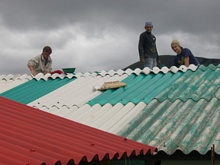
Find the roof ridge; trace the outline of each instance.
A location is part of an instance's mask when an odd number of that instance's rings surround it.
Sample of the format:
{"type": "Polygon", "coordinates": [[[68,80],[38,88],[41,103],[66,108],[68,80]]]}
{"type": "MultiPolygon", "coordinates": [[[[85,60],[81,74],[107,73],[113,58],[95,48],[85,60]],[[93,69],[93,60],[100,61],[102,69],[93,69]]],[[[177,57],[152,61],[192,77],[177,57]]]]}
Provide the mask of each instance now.
{"type": "MultiPolygon", "coordinates": [[[[154,69],[147,68],[147,67],[143,69],[137,68],[135,70],[129,69],[131,68],[124,70],[120,69],[118,70],[114,70],[112,69],[108,71],[104,70],[100,71],[101,72],[96,71],[92,72],[87,72],[83,73],[81,72],[74,74],[76,73],[60,74],[54,74],[52,75],[49,73],[46,74],[40,73],[33,77],[33,76],[26,74],[20,75],[16,74],[16,75],[11,74],[5,75],[0,75],[0,81],[3,80],[15,80],[22,79],[20,80],[27,79],[29,80],[34,79],[38,80],[43,80],[47,81],[49,79],[55,79],[59,78],[61,79],[68,78],[70,79],[75,78],[93,76],[91,77],[101,76],[103,77],[107,75],[111,76],[111,77],[115,75],[121,75],[125,74],[129,75],[134,74],[138,75],[142,73],[147,74],[145,75],[152,73],[157,74],[161,72],[165,74],[169,72],[177,73],[179,71],[185,72],[188,70],[196,71],[195,70],[199,67],[191,64],[189,67],[182,65],[179,67],[173,66],[169,68],[165,66],[161,68],[157,67],[152,68],[154,69]]],[[[203,65],[199,66],[202,69],[208,69],[206,68],[215,69],[219,67],[220,67],[220,64],[219,66],[215,66],[211,64],[207,67],[203,65]]]]}

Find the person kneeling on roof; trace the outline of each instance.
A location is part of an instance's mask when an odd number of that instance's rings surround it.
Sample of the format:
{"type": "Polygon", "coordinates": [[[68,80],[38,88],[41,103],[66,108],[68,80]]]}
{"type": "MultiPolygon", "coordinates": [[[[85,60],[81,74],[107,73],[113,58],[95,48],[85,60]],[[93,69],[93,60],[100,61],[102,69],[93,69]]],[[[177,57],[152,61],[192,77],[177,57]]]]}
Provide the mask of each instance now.
{"type": "Polygon", "coordinates": [[[34,57],[28,61],[27,65],[30,71],[33,76],[37,75],[39,73],[48,74],[46,73],[51,73],[51,74],[55,73],[62,74],[62,71],[58,70],[57,70],[53,72],[52,71],[52,60],[50,56],[52,52],[52,51],[51,47],[47,46],[46,45],[43,49],[41,54],[34,57]]]}

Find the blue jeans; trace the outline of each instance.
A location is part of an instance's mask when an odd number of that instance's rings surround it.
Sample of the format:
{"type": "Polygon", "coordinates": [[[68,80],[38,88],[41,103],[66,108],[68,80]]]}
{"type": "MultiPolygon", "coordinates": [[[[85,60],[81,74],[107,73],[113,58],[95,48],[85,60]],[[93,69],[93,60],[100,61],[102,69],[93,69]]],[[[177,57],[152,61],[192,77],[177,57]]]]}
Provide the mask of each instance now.
{"type": "Polygon", "coordinates": [[[144,61],[144,67],[149,67],[147,68],[153,69],[153,67],[157,67],[157,59],[155,58],[145,58],[144,61]]]}

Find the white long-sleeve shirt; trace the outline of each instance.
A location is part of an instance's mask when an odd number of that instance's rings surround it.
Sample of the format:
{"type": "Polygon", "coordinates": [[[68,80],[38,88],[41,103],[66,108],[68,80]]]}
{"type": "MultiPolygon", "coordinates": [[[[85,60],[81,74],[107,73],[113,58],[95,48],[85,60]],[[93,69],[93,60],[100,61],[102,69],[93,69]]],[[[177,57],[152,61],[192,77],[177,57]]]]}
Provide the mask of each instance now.
{"type": "Polygon", "coordinates": [[[45,59],[44,59],[42,54],[37,56],[36,56],[28,61],[27,66],[30,67],[28,66],[33,66],[34,69],[37,74],[40,73],[48,72],[49,74],[52,70],[52,60],[49,55],[47,62],[45,59]]]}

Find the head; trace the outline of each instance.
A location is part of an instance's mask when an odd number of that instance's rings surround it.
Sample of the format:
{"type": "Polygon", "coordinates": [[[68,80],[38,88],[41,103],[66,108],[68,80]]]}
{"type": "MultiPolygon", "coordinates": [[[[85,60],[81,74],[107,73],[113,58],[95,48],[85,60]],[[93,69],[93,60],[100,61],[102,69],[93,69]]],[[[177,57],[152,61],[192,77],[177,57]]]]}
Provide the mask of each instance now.
{"type": "Polygon", "coordinates": [[[180,44],[178,40],[174,40],[171,42],[171,46],[172,50],[178,54],[182,53],[181,52],[182,45],[181,47],[180,44]]]}
{"type": "Polygon", "coordinates": [[[48,58],[52,52],[52,51],[51,47],[47,46],[46,45],[43,49],[42,54],[44,58],[44,59],[48,59],[48,58]]]}
{"type": "Polygon", "coordinates": [[[152,22],[146,22],[145,24],[145,28],[147,32],[152,32],[153,26],[152,22]]]}

